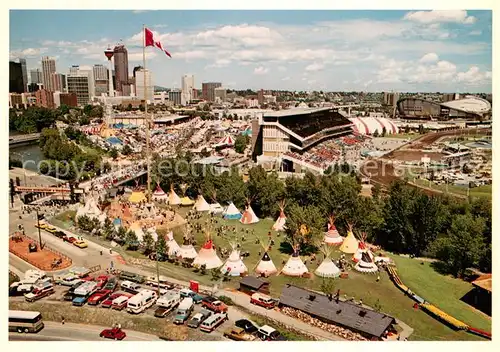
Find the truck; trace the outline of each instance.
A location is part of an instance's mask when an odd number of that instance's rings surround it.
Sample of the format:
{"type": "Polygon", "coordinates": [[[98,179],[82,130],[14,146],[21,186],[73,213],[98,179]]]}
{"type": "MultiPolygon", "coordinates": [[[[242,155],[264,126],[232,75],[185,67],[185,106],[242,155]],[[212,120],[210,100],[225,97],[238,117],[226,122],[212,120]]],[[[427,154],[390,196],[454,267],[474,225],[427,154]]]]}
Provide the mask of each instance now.
{"type": "Polygon", "coordinates": [[[197,304],[201,303],[203,297],[199,295],[195,292],[190,289],[186,288],[182,289],[180,291],[181,298],[185,298],[188,297],[192,298],[194,303],[197,304]]]}
{"type": "Polygon", "coordinates": [[[189,317],[192,312],[194,307],[194,303],[192,298],[190,297],[185,297],[180,303],[177,309],[174,321],[174,324],[184,324],[184,323],[189,317]]]}
{"type": "Polygon", "coordinates": [[[223,336],[236,341],[253,341],[258,340],[256,339],[258,338],[253,335],[246,333],[244,329],[237,327],[230,327],[224,331],[223,336]]]}
{"type": "Polygon", "coordinates": [[[120,284],[120,288],[125,291],[135,294],[136,294],[141,290],[141,286],[138,284],[137,283],[126,280],[120,284]]]}
{"type": "Polygon", "coordinates": [[[206,308],[217,313],[223,312],[227,312],[228,308],[223,302],[213,297],[208,296],[208,297],[203,298],[202,301],[201,305],[206,308]]]}
{"type": "Polygon", "coordinates": [[[36,270],[26,270],[25,274],[23,279],[17,282],[12,283],[9,287],[9,296],[23,295],[32,291],[36,284],[42,279],[46,277],[46,273],[42,271],[36,270]]]}
{"type": "Polygon", "coordinates": [[[107,290],[101,289],[92,294],[89,298],[87,303],[90,305],[98,305],[108,297],[112,292],[111,290],[107,290]]]}
{"type": "Polygon", "coordinates": [[[79,287],[79,286],[83,284],[83,281],[79,281],[74,285],[64,294],[63,299],[66,301],[71,301],[75,298],[75,294],[74,293],[75,289],[79,287]]]}
{"type": "Polygon", "coordinates": [[[29,302],[33,302],[37,300],[47,296],[55,292],[54,289],[52,282],[50,280],[46,280],[37,284],[33,289],[33,291],[24,295],[26,301],[29,302]]]}
{"type": "Polygon", "coordinates": [[[173,308],[180,304],[181,298],[179,292],[167,292],[158,299],[156,303],[159,307],[168,308],[173,308]]]}
{"type": "Polygon", "coordinates": [[[122,271],[119,276],[120,279],[122,280],[126,280],[134,282],[140,284],[144,283],[145,279],[144,276],[137,274],[125,271],[122,271]]]}
{"type": "Polygon", "coordinates": [[[123,294],[117,298],[115,298],[112,302],[111,308],[117,310],[121,310],[127,307],[128,300],[133,296],[127,294],[123,294]]]}
{"type": "Polygon", "coordinates": [[[78,306],[82,306],[86,303],[88,299],[93,293],[97,291],[97,282],[93,281],[86,281],[74,290],[74,293],[75,297],[72,302],[73,305],[78,306]]]}
{"type": "Polygon", "coordinates": [[[153,290],[143,289],[138,293],[127,301],[127,312],[134,314],[138,314],[144,311],[155,303],[157,299],[157,294],[153,290]]]}
{"type": "Polygon", "coordinates": [[[101,303],[101,307],[105,308],[109,308],[112,306],[112,302],[117,298],[123,295],[119,293],[114,293],[109,296],[101,303]]]}

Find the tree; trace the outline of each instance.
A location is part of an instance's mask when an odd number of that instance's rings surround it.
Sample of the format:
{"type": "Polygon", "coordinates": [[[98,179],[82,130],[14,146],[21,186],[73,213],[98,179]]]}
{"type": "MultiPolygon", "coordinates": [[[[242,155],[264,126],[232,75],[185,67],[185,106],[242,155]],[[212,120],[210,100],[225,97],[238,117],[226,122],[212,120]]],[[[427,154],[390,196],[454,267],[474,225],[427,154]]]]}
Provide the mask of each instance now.
{"type": "Polygon", "coordinates": [[[130,230],[126,232],[125,238],[125,242],[127,245],[128,249],[135,250],[137,250],[138,246],[138,238],[136,234],[133,230],[130,230]]]}
{"type": "Polygon", "coordinates": [[[156,243],[156,247],[157,253],[161,254],[165,254],[167,251],[167,244],[165,239],[164,236],[158,236],[158,239],[156,243]]]}
{"type": "Polygon", "coordinates": [[[485,225],[484,219],[480,218],[474,218],[470,213],[465,215],[453,215],[451,226],[445,235],[439,238],[432,244],[432,248],[436,257],[442,261],[446,266],[450,273],[457,277],[462,277],[467,268],[477,265],[481,256],[481,253],[484,249],[484,244],[482,240],[482,235],[485,225]]]}
{"type": "Polygon", "coordinates": [[[107,217],[106,218],[103,227],[103,234],[106,240],[112,240],[114,236],[115,230],[114,226],[111,220],[107,217]]]}
{"type": "Polygon", "coordinates": [[[143,242],[144,249],[144,253],[147,255],[153,251],[154,247],[154,240],[150,232],[148,231],[146,231],[143,237],[142,244],[143,242]]]}
{"type": "Polygon", "coordinates": [[[221,275],[220,269],[216,268],[215,268],[211,270],[211,274],[212,278],[211,279],[212,281],[216,281],[220,279],[221,275]]]}
{"type": "Polygon", "coordinates": [[[90,116],[92,112],[92,105],[88,104],[86,105],[85,105],[83,109],[83,113],[87,116],[90,116]]]}
{"type": "Polygon", "coordinates": [[[243,154],[247,144],[247,138],[244,136],[240,134],[236,138],[234,147],[236,152],[242,154],[243,154]]]}
{"type": "Polygon", "coordinates": [[[114,160],[116,160],[118,156],[118,152],[116,148],[115,149],[114,147],[110,149],[109,153],[110,157],[114,160]]]}
{"type": "Polygon", "coordinates": [[[296,204],[292,204],[287,209],[286,237],[285,241],[291,246],[299,244],[301,253],[306,254],[317,251],[317,248],[315,244],[322,240],[324,223],[324,217],[319,208],[311,205],[305,207],[301,207],[296,204]]]}
{"type": "Polygon", "coordinates": [[[120,226],[117,231],[116,234],[117,241],[121,244],[123,244],[127,242],[127,230],[122,226],[120,226]]]}
{"type": "Polygon", "coordinates": [[[127,144],[123,147],[123,148],[121,152],[122,154],[127,156],[131,154],[133,151],[131,147],[127,144]]]}
{"type": "Polygon", "coordinates": [[[327,296],[332,296],[335,290],[335,283],[333,278],[323,278],[321,283],[320,290],[327,296]]]}

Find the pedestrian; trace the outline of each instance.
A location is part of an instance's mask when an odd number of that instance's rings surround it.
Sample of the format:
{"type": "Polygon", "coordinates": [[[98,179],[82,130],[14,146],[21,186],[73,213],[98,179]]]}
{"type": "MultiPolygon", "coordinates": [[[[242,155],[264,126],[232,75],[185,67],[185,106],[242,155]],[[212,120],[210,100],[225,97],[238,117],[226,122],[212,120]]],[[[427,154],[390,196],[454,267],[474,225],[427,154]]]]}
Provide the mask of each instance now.
{"type": "Polygon", "coordinates": [[[378,275],[376,281],[379,282],[380,280],[380,275],[378,275]]]}
{"type": "Polygon", "coordinates": [[[65,323],[65,318],[63,315],[61,318],[62,325],[66,324],[65,323]]]}

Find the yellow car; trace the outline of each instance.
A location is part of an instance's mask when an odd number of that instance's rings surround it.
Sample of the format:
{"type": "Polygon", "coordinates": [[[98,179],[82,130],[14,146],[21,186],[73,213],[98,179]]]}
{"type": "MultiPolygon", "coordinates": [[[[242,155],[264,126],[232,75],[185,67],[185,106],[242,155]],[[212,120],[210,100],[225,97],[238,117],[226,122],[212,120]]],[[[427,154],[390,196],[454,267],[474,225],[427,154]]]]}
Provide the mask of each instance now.
{"type": "Polygon", "coordinates": [[[56,228],[51,226],[46,226],[48,227],[44,228],[44,230],[51,233],[55,233],[57,230],[56,228]]]}
{"type": "Polygon", "coordinates": [[[49,227],[49,225],[45,223],[41,223],[38,225],[39,224],[35,224],[35,226],[36,228],[45,229],[48,227],[49,227]]]}
{"type": "Polygon", "coordinates": [[[87,248],[88,246],[89,245],[85,242],[81,240],[77,240],[73,242],[74,245],[80,248],[87,248]]]}

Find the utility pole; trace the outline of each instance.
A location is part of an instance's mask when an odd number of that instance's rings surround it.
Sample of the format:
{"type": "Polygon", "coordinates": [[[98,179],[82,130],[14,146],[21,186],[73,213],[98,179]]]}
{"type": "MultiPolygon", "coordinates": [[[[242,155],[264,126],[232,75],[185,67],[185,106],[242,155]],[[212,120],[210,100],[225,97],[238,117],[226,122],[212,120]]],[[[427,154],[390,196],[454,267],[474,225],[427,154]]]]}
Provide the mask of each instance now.
{"type": "Polygon", "coordinates": [[[43,249],[41,234],[40,224],[39,219],[40,221],[40,216],[38,210],[36,210],[37,222],[38,233],[39,235],[40,250],[43,249]]]}

